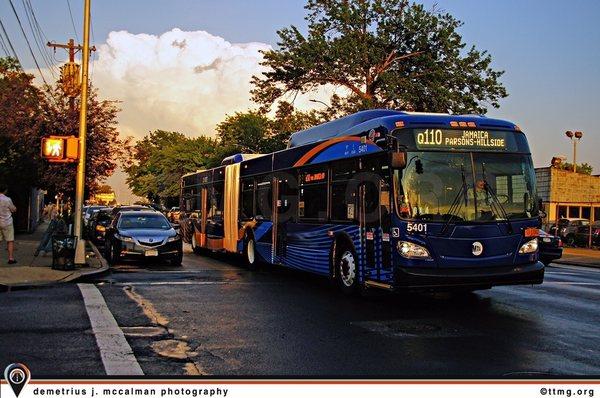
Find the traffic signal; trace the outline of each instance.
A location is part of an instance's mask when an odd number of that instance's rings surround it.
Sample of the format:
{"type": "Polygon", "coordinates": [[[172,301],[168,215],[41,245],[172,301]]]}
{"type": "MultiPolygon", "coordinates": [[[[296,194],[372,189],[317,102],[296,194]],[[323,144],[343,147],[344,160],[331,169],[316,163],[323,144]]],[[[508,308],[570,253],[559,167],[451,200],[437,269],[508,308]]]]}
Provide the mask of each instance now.
{"type": "Polygon", "coordinates": [[[73,162],[77,161],[79,147],[78,138],[74,136],[51,136],[42,138],[42,142],[41,149],[42,157],[46,159],[50,162],[57,162],[61,163],[68,162],[73,162]]]}
{"type": "Polygon", "coordinates": [[[60,81],[62,86],[63,91],[67,96],[72,98],[77,97],[80,93],[81,88],[80,75],[80,65],[73,62],[68,62],[60,68],[61,70],[61,77],[60,81]]]}

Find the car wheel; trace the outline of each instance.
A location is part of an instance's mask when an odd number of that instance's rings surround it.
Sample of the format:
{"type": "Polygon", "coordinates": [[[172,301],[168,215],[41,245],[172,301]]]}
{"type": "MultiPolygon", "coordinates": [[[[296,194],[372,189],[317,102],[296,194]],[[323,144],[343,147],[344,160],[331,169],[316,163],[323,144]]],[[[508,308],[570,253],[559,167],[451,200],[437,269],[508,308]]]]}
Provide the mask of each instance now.
{"type": "Polygon", "coordinates": [[[252,272],[258,269],[258,259],[256,251],[256,243],[253,237],[247,236],[245,240],[244,249],[244,255],[247,266],[252,272]]]}
{"type": "Polygon", "coordinates": [[[182,266],[183,254],[182,252],[179,252],[178,255],[171,260],[171,265],[174,266],[178,267],[182,266]]]}
{"type": "Polygon", "coordinates": [[[340,246],[340,250],[336,252],[335,263],[335,274],[337,285],[344,294],[355,294],[358,290],[358,263],[355,251],[348,245],[340,246]]]}
{"type": "Polygon", "coordinates": [[[111,243],[107,245],[107,260],[110,265],[115,265],[119,262],[120,258],[120,255],[112,243],[111,243]]]}

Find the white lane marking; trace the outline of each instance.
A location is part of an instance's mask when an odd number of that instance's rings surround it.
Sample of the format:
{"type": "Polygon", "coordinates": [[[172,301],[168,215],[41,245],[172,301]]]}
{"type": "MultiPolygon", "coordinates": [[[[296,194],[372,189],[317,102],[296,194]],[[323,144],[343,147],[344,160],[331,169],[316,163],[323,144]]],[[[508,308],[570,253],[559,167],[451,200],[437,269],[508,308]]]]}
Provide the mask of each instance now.
{"type": "Polygon", "coordinates": [[[264,283],[262,282],[258,283],[254,282],[216,281],[211,282],[209,281],[159,281],[155,282],[116,282],[111,284],[121,286],[136,286],[159,285],[279,285],[283,283],[264,283]]]}
{"type": "Polygon", "coordinates": [[[131,376],[144,374],[131,348],[127,342],[123,333],[107,306],[103,297],[99,290],[92,284],[77,284],[80,289],[101,356],[104,367],[107,375],[129,375],[131,376]]]}

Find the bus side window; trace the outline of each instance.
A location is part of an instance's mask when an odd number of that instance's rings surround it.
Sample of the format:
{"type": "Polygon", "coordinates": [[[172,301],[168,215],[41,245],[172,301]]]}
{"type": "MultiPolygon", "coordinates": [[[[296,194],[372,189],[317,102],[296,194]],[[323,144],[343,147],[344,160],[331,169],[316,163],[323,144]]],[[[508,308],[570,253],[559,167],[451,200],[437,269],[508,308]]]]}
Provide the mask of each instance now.
{"type": "Polygon", "coordinates": [[[256,203],[256,216],[260,216],[265,220],[270,220],[272,213],[272,198],[271,179],[271,175],[265,175],[257,178],[256,187],[256,195],[255,199],[256,203]]]}
{"type": "Polygon", "coordinates": [[[327,220],[328,198],[328,168],[323,164],[322,166],[312,167],[306,169],[299,173],[299,191],[298,214],[299,219],[318,221],[322,222],[327,220]]]}
{"type": "Polygon", "coordinates": [[[254,178],[246,178],[241,181],[240,209],[240,218],[243,220],[247,220],[252,219],[255,213],[254,206],[254,178]]]}

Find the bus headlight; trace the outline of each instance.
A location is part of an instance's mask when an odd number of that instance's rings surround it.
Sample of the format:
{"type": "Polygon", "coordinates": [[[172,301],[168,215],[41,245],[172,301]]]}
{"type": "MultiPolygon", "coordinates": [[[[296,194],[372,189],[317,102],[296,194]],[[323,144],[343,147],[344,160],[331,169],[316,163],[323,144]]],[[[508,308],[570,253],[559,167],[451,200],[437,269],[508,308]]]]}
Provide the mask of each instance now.
{"type": "Polygon", "coordinates": [[[417,244],[405,241],[398,241],[397,247],[399,254],[403,257],[409,259],[431,259],[430,254],[426,248],[417,244]]]}
{"type": "Polygon", "coordinates": [[[524,244],[523,244],[519,250],[520,255],[521,254],[527,254],[536,252],[538,249],[538,239],[536,238],[531,240],[530,240],[524,244]]]}

